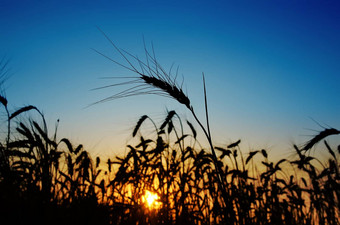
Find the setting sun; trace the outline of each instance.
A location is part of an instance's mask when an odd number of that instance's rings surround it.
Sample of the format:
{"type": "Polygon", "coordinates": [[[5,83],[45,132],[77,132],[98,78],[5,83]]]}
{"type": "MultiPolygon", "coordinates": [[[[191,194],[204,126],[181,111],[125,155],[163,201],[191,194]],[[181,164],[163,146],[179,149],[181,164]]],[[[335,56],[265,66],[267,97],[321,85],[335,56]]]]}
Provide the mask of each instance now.
{"type": "Polygon", "coordinates": [[[142,197],[142,201],[150,208],[158,208],[160,204],[158,200],[159,200],[159,196],[155,193],[149,191],[145,191],[144,197],[143,195],[142,197]]]}

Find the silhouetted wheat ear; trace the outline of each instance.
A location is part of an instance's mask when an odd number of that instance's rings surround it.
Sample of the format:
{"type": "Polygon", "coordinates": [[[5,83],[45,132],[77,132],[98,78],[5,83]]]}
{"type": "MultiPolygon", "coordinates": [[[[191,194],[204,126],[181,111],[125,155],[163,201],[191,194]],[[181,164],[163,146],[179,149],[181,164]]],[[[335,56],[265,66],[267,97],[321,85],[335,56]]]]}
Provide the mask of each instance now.
{"type": "Polygon", "coordinates": [[[148,117],[147,115],[143,115],[139,120],[136,125],[133,131],[132,136],[135,137],[138,131],[142,124],[148,117]]]}
{"type": "Polygon", "coordinates": [[[266,150],[264,149],[261,150],[262,155],[266,158],[268,158],[268,155],[266,150]]]}
{"type": "Polygon", "coordinates": [[[7,107],[7,103],[8,103],[7,99],[1,95],[0,96],[0,103],[4,105],[6,107],[7,107]]]}
{"type": "Polygon", "coordinates": [[[180,103],[183,104],[189,109],[191,108],[190,105],[190,99],[186,96],[182,90],[175,85],[173,85],[167,82],[162,80],[155,77],[145,75],[141,75],[141,78],[145,83],[150,85],[156,88],[158,88],[168,94],[180,103]]]}
{"type": "Polygon", "coordinates": [[[239,140],[227,146],[227,148],[232,148],[236,147],[240,144],[241,140],[239,140]]]}
{"type": "Polygon", "coordinates": [[[254,151],[250,152],[248,157],[247,158],[245,163],[248,164],[248,162],[260,151],[256,150],[258,151],[254,151]]]}
{"type": "Polygon", "coordinates": [[[12,119],[20,114],[31,110],[34,109],[38,111],[38,110],[35,106],[29,105],[30,106],[26,106],[21,108],[10,115],[9,119],[12,119]]]}
{"type": "Polygon", "coordinates": [[[169,122],[171,121],[173,117],[176,113],[173,109],[172,111],[168,112],[168,114],[166,118],[160,127],[160,130],[164,129],[169,122]]]}
{"type": "Polygon", "coordinates": [[[306,151],[310,149],[316,144],[323,139],[327,137],[327,136],[340,134],[340,131],[336,129],[332,128],[328,129],[324,129],[326,130],[322,131],[317,135],[309,141],[307,143],[304,147],[304,148],[302,149],[306,151]]]}
{"type": "Polygon", "coordinates": [[[194,138],[198,137],[197,136],[197,134],[196,130],[192,124],[188,121],[187,122],[187,123],[189,126],[192,132],[194,138]]]}

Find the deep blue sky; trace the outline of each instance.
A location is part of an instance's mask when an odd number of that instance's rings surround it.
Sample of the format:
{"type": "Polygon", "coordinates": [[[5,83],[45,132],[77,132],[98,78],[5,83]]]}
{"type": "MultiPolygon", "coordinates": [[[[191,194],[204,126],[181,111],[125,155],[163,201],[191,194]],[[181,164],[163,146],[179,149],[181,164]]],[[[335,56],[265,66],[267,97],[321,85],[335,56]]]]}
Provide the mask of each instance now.
{"type": "Polygon", "coordinates": [[[184,89],[191,99],[196,110],[203,117],[203,99],[201,73],[205,72],[212,128],[217,145],[227,144],[239,138],[243,140],[245,151],[255,148],[267,148],[278,154],[289,151],[292,142],[301,144],[317,132],[308,129],[322,130],[313,120],[340,129],[340,62],[340,1],[144,1],[4,1],[0,2],[0,55],[10,59],[9,66],[11,77],[5,84],[6,95],[13,108],[30,104],[36,105],[44,112],[51,127],[59,117],[61,122],[59,137],[65,136],[77,143],[82,143],[95,154],[111,155],[123,148],[139,116],[147,114],[158,120],[166,116],[166,109],[175,109],[185,118],[194,121],[189,113],[175,101],[157,96],[144,96],[122,99],[86,108],[89,104],[115,93],[116,89],[93,91],[89,90],[115,81],[98,79],[107,76],[131,75],[125,70],[94,52],[93,48],[119,61],[124,62],[95,26],[100,27],[118,46],[143,58],[143,35],[148,43],[153,42],[158,59],[168,70],[173,62],[180,67],[180,75],[184,77],[184,89]]]}

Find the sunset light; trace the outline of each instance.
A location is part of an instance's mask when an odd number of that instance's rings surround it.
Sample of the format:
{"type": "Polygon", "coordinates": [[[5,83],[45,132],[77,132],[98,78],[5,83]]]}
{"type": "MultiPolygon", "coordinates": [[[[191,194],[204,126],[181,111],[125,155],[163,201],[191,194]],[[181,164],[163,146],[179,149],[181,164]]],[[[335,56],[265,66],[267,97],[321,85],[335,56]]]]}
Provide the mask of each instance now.
{"type": "Polygon", "coordinates": [[[0,0],[0,185],[0,224],[70,225],[83,224],[108,225],[114,224],[151,225],[157,224],[212,225],[241,224],[254,225],[277,224],[284,225],[339,224],[340,210],[340,27],[340,0],[281,1],[183,0],[128,0],[76,1],[0,0]]]}
{"type": "Polygon", "coordinates": [[[159,200],[159,196],[155,193],[149,191],[145,191],[144,197],[143,195],[142,198],[142,202],[146,204],[148,208],[152,209],[156,209],[159,208],[160,204],[159,200]]]}

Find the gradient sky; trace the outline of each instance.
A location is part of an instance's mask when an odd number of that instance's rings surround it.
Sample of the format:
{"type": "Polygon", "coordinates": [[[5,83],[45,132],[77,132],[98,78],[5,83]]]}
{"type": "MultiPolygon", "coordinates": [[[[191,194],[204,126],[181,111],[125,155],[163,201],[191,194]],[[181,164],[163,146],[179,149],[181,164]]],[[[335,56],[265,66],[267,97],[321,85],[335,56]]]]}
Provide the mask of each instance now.
{"type": "MultiPolygon", "coordinates": [[[[242,138],[244,151],[259,148],[265,148],[280,156],[288,153],[293,143],[301,144],[323,129],[315,121],[326,127],[330,126],[340,129],[340,1],[165,1],[116,1],[112,0],[86,1],[29,1],[1,0],[0,5],[0,56],[9,59],[10,78],[5,84],[6,95],[13,109],[25,105],[33,104],[43,111],[49,124],[53,128],[55,121],[60,118],[59,138],[68,137],[75,143],[83,143],[89,151],[96,155],[111,156],[122,151],[131,137],[132,130],[139,117],[146,114],[159,121],[166,116],[166,110],[176,110],[183,118],[194,121],[186,109],[170,99],[157,96],[138,96],[85,107],[90,104],[116,93],[118,89],[91,91],[89,90],[115,82],[98,78],[109,76],[130,76],[130,73],[96,53],[93,48],[119,61],[124,62],[96,27],[100,27],[118,46],[143,58],[143,35],[147,43],[153,42],[158,61],[168,70],[173,62],[180,67],[179,73],[184,79],[184,88],[199,116],[203,117],[202,71],[206,77],[211,123],[216,145],[224,145],[242,138]]],[[[331,141],[340,139],[334,136],[331,141]]]]}

